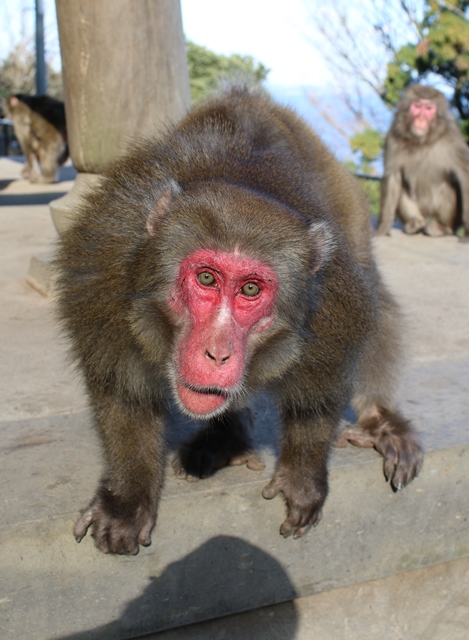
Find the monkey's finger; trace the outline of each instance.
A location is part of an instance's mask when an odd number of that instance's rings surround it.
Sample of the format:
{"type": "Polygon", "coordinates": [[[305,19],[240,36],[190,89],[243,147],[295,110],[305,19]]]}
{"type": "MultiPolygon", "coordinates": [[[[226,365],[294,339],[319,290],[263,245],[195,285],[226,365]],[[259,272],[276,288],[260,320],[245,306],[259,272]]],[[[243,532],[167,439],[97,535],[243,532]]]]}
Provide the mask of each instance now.
{"type": "Polygon", "coordinates": [[[271,499],[278,495],[282,491],[282,487],[280,482],[274,477],[262,490],[262,496],[267,499],[271,499]]]}
{"type": "Polygon", "coordinates": [[[140,549],[139,545],[137,540],[134,540],[124,550],[125,551],[119,552],[123,555],[136,555],[139,553],[140,549]]]}
{"type": "Polygon", "coordinates": [[[149,521],[140,531],[139,535],[138,536],[138,541],[141,545],[146,546],[150,546],[151,544],[151,532],[153,528],[153,524],[149,521]]]}
{"type": "Polygon", "coordinates": [[[92,508],[88,508],[90,509],[85,510],[81,516],[76,523],[73,530],[73,534],[77,542],[80,542],[86,534],[88,529],[94,520],[94,513],[92,508]]]}
{"type": "Polygon", "coordinates": [[[359,427],[355,426],[350,426],[342,431],[335,445],[336,446],[341,447],[345,446],[349,443],[357,447],[370,448],[375,446],[375,439],[369,434],[359,427]]]}
{"type": "Polygon", "coordinates": [[[99,531],[94,531],[93,534],[97,548],[106,554],[111,553],[119,555],[138,555],[140,547],[137,538],[134,533],[130,532],[123,534],[118,530],[114,530],[110,529],[106,526],[99,529],[99,531]]]}
{"type": "Polygon", "coordinates": [[[265,465],[259,457],[255,454],[253,454],[253,455],[249,457],[246,463],[248,468],[252,470],[259,471],[265,469],[265,465]]]}
{"type": "Polygon", "coordinates": [[[189,473],[182,467],[178,469],[177,470],[175,466],[176,473],[176,477],[179,479],[185,480],[188,482],[193,482],[191,483],[197,482],[201,479],[200,478],[196,476],[189,473]]]}
{"type": "Polygon", "coordinates": [[[418,476],[423,463],[423,454],[420,450],[413,459],[404,459],[403,463],[400,459],[393,476],[392,478],[391,483],[395,490],[400,490],[409,484],[412,480],[418,476]]]}
{"type": "Polygon", "coordinates": [[[239,466],[245,464],[249,469],[254,470],[263,470],[265,467],[258,455],[252,452],[247,452],[238,456],[237,456],[230,460],[230,466],[239,466]]]}
{"type": "Polygon", "coordinates": [[[395,472],[397,466],[398,460],[397,452],[387,454],[384,458],[384,462],[383,467],[385,477],[388,482],[392,482],[395,472]]]}
{"type": "Polygon", "coordinates": [[[315,510],[310,517],[306,516],[303,510],[297,507],[297,508],[292,507],[288,517],[281,526],[280,533],[285,537],[292,535],[295,539],[301,537],[313,527],[316,527],[319,523],[322,517],[322,509],[315,510]]]}
{"type": "Polygon", "coordinates": [[[302,537],[313,525],[312,523],[309,523],[300,527],[298,527],[296,523],[290,522],[288,518],[280,527],[280,532],[282,536],[286,538],[291,536],[295,539],[302,537]]]}
{"type": "Polygon", "coordinates": [[[190,473],[183,462],[181,453],[179,450],[174,456],[171,465],[175,474],[177,478],[189,481],[196,481],[200,478],[198,476],[196,479],[195,474],[190,473]]]}

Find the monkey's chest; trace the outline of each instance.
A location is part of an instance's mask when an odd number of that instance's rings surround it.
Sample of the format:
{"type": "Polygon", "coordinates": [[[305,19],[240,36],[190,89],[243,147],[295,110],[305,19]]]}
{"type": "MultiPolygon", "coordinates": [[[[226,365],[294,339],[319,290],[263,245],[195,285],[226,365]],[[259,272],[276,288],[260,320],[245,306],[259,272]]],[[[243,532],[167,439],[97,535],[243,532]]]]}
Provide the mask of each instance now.
{"type": "Polygon", "coordinates": [[[435,199],[436,191],[445,184],[442,169],[433,163],[428,162],[427,158],[416,158],[414,162],[403,168],[402,176],[404,189],[412,200],[418,202],[419,207],[425,215],[433,215],[433,211],[435,204],[435,199]]]}

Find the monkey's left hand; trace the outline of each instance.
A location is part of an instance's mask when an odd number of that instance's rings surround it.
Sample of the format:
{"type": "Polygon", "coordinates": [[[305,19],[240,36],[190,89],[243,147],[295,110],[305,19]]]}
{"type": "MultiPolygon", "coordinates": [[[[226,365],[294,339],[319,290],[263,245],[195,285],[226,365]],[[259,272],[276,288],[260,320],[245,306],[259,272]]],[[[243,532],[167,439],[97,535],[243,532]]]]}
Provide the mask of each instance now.
{"type": "Polygon", "coordinates": [[[322,510],[328,491],[326,474],[320,478],[311,474],[310,470],[300,469],[293,469],[281,463],[270,483],[264,487],[262,494],[264,498],[271,499],[281,492],[284,494],[287,506],[287,517],[280,528],[280,533],[285,537],[292,535],[295,539],[302,536],[312,527],[317,526],[322,516],[322,510]]]}
{"type": "Polygon", "coordinates": [[[347,442],[360,447],[373,447],[384,457],[384,474],[394,491],[401,490],[414,479],[418,476],[423,464],[423,450],[415,435],[406,427],[407,423],[403,420],[393,422],[384,420],[380,424],[378,420],[372,429],[369,425],[366,430],[359,425],[350,425],[342,431],[337,446],[345,446],[347,442]]]}

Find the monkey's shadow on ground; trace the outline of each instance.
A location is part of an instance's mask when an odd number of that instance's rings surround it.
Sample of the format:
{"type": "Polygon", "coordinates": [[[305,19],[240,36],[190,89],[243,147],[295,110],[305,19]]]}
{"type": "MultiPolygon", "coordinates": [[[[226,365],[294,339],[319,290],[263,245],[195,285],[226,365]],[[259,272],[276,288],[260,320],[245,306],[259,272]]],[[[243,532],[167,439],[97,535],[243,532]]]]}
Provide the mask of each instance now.
{"type": "Polygon", "coordinates": [[[268,630],[274,628],[286,640],[295,638],[298,625],[298,614],[293,600],[297,594],[285,571],[278,561],[262,550],[238,538],[227,536],[218,536],[209,540],[182,559],[168,565],[160,576],[150,578],[150,582],[141,595],[127,604],[118,619],[97,628],[62,637],[59,640],[100,640],[135,637],[167,628],[180,627],[191,622],[223,617],[235,611],[250,611],[241,619],[234,617],[222,620],[211,620],[209,628],[189,627],[186,636],[198,640],[209,637],[224,637],[227,629],[232,636],[263,640],[270,635],[268,630]],[[277,612],[259,608],[279,602],[278,594],[288,598],[277,612]],[[254,602],[257,608],[251,611],[254,602]]]}

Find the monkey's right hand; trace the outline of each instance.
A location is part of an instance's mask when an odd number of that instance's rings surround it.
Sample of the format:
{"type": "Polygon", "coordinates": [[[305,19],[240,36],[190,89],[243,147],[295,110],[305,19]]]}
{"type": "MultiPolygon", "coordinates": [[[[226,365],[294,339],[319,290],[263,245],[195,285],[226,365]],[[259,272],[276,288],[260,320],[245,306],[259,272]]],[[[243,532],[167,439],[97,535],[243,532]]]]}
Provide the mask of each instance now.
{"type": "Polygon", "coordinates": [[[126,554],[136,555],[139,551],[139,545],[147,546],[151,545],[151,533],[156,521],[156,503],[151,507],[141,503],[135,506],[134,501],[125,501],[105,488],[101,487],[89,506],[84,510],[75,525],[73,533],[77,542],[81,541],[91,526],[92,528],[92,536],[98,549],[105,553],[126,554]]]}
{"type": "Polygon", "coordinates": [[[264,498],[271,499],[281,492],[285,497],[287,508],[287,517],[281,526],[280,532],[285,538],[291,535],[295,538],[303,536],[311,527],[315,527],[320,522],[322,515],[322,509],[328,493],[327,478],[326,474],[321,478],[314,477],[309,471],[300,467],[294,469],[286,465],[281,464],[268,485],[263,489],[262,494],[264,498]]]}

